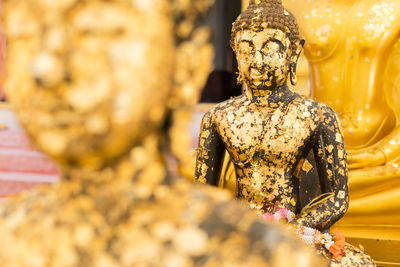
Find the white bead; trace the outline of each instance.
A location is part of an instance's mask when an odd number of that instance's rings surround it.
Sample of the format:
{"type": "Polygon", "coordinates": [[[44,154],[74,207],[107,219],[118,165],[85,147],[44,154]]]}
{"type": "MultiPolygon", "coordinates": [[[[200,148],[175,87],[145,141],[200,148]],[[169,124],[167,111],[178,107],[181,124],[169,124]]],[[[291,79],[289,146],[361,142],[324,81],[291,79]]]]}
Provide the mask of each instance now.
{"type": "Polygon", "coordinates": [[[294,214],[293,213],[289,211],[288,214],[287,218],[289,223],[290,222],[293,220],[294,214]]]}
{"type": "Polygon", "coordinates": [[[333,246],[334,242],[332,241],[328,241],[325,245],[325,249],[326,247],[328,251],[329,250],[332,244],[333,246]]]}
{"type": "Polygon", "coordinates": [[[305,227],[305,229],[304,234],[308,236],[312,236],[315,230],[314,229],[309,227],[305,227]]]}
{"type": "Polygon", "coordinates": [[[328,233],[324,233],[326,234],[323,234],[325,239],[328,240],[332,240],[332,235],[328,233]]]}

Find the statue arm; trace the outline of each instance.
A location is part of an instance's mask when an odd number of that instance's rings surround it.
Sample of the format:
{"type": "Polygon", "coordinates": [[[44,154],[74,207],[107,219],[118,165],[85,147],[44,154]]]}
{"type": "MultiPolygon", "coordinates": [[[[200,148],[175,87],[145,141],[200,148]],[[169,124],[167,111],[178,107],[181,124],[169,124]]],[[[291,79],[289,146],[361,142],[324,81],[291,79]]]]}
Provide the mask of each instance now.
{"type": "Polygon", "coordinates": [[[349,169],[355,169],[369,167],[381,166],[398,159],[400,156],[400,127],[397,127],[388,135],[376,144],[371,147],[366,148],[352,151],[349,152],[349,169]]]}
{"type": "Polygon", "coordinates": [[[216,129],[215,123],[213,117],[213,109],[205,114],[202,120],[200,133],[199,140],[199,144],[197,150],[196,166],[195,177],[195,181],[206,184],[217,186],[219,181],[220,173],[223,161],[224,149],[225,149],[223,144],[216,129]]]}
{"type": "Polygon", "coordinates": [[[348,195],[348,180],[346,154],[343,136],[338,118],[335,112],[331,108],[326,108],[323,112],[322,121],[317,130],[314,140],[314,153],[319,176],[322,194],[305,207],[300,213],[295,223],[323,230],[328,228],[341,218],[347,210],[349,198],[348,195]]]}
{"type": "Polygon", "coordinates": [[[390,108],[394,113],[396,117],[396,126],[390,133],[375,144],[361,149],[348,149],[348,161],[350,170],[371,167],[383,166],[394,161],[397,161],[400,157],[400,129],[399,125],[400,117],[400,105],[398,105],[398,97],[400,93],[400,67],[398,63],[400,56],[400,32],[393,31],[397,37],[391,49],[392,49],[387,59],[384,71],[384,81],[381,88],[383,88],[382,92],[378,92],[385,95],[385,99],[390,108]]]}

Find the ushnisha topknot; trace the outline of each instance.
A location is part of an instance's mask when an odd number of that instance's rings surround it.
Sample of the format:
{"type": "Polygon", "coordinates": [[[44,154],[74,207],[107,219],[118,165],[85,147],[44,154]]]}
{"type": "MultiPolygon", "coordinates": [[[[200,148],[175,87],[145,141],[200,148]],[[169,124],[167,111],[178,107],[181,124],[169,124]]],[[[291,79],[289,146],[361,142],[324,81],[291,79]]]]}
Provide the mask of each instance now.
{"type": "Polygon", "coordinates": [[[231,46],[234,50],[234,45],[236,33],[243,30],[261,31],[267,28],[278,29],[285,33],[289,39],[291,43],[290,47],[292,51],[296,51],[296,47],[299,41],[299,32],[297,23],[295,17],[287,10],[284,7],[281,0],[250,0],[248,8],[240,14],[240,15],[233,24],[231,35],[231,46]]]}

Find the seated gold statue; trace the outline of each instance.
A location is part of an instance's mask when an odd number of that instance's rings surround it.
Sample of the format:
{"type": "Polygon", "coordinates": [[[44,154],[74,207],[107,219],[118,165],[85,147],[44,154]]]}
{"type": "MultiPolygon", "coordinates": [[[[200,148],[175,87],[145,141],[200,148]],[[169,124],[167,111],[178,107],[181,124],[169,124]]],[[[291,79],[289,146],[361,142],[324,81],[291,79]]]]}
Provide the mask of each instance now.
{"type": "MultiPolygon", "coordinates": [[[[375,243],[366,242],[366,248],[370,251],[377,251],[381,261],[400,263],[400,258],[385,251],[378,252],[383,240],[400,240],[400,230],[400,106],[398,102],[400,90],[400,37],[400,2],[396,0],[378,0],[374,1],[360,0],[353,1],[341,0],[285,0],[286,7],[294,13],[298,21],[301,34],[307,41],[305,52],[310,64],[311,85],[315,99],[327,103],[337,111],[342,122],[346,146],[348,152],[349,172],[350,204],[349,210],[341,223],[341,227],[345,227],[347,232],[355,238],[381,240],[375,243]]],[[[400,243],[388,242],[388,246],[398,250],[400,243]]]]}
{"type": "MultiPolygon", "coordinates": [[[[166,0],[144,1],[105,1],[99,0],[73,1],[4,0],[4,17],[7,46],[8,71],[6,86],[9,97],[21,121],[37,146],[62,164],[62,173],[60,182],[33,191],[0,204],[1,266],[35,267],[54,266],[60,267],[89,266],[103,267],[130,266],[322,266],[324,261],[290,235],[282,232],[282,228],[266,224],[240,204],[233,202],[227,194],[215,189],[196,186],[181,179],[174,179],[168,172],[161,148],[167,136],[165,117],[173,83],[175,57],[182,58],[188,47],[201,50],[208,42],[202,31],[197,31],[193,15],[199,12],[194,5],[178,6],[166,0]],[[182,35],[175,30],[181,23],[194,25],[193,31],[182,35]],[[174,25],[172,10],[179,23],[174,25]]],[[[210,62],[206,62],[197,78],[204,80],[210,68],[210,62]]],[[[190,80],[186,80],[198,89],[202,85],[190,80]]]]}
{"type": "MultiPolygon", "coordinates": [[[[297,60],[302,50],[303,42],[299,37],[298,27],[294,17],[282,6],[281,1],[271,0],[253,0],[248,7],[233,24],[231,45],[237,56],[240,75],[239,80],[243,83],[244,91],[243,95],[221,103],[205,114],[202,123],[197,158],[195,180],[218,186],[224,148],[228,151],[236,171],[236,197],[245,200],[253,208],[263,213],[271,213],[283,208],[297,214],[292,223],[325,231],[345,214],[348,204],[347,167],[346,155],[340,123],[335,112],[328,106],[291,92],[286,84],[289,77],[292,84],[295,84],[295,73],[297,60]],[[313,150],[318,170],[322,194],[305,207],[300,206],[299,195],[299,173],[301,168],[308,165],[306,157],[313,150]]],[[[331,259],[331,266],[359,266],[374,265],[371,259],[360,251],[350,245],[346,245],[343,259],[331,259]]],[[[322,247],[317,247],[318,252],[330,259],[330,254],[322,247]]]]}

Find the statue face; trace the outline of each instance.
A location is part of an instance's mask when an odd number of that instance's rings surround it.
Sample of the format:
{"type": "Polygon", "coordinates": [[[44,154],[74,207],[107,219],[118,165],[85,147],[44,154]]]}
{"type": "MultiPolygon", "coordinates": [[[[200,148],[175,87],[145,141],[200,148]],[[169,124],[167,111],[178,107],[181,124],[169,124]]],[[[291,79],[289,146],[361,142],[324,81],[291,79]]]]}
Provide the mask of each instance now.
{"type": "MultiPolygon", "coordinates": [[[[6,12],[5,25],[8,42],[7,52],[8,74],[5,85],[21,121],[37,146],[61,163],[81,166],[98,167],[115,158],[120,156],[142,140],[144,136],[158,129],[162,123],[171,82],[174,45],[172,27],[168,10],[169,0],[151,0],[152,4],[146,4],[142,1],[132,1],[128,4],[116,1],[90,1],[74,5],[75,0],[61,1],[28,0],[13,7],[13,12],[6,12]]],[[[5,5],[14,5],[12,0],[5,5]]]]}
{"type": "Polygon", "coordinates": [[[244,30],[236,34],[235,43],[235,50],[237,58],[239,70],[242,78],[251,88],[258,89],[267,89],[273,87],[279,86],[284,84],[288,76],[290,61],[290,40],[282,31],[275,29],[264,29],[263,31],[257,32],[250,30],[244,30]]]}

